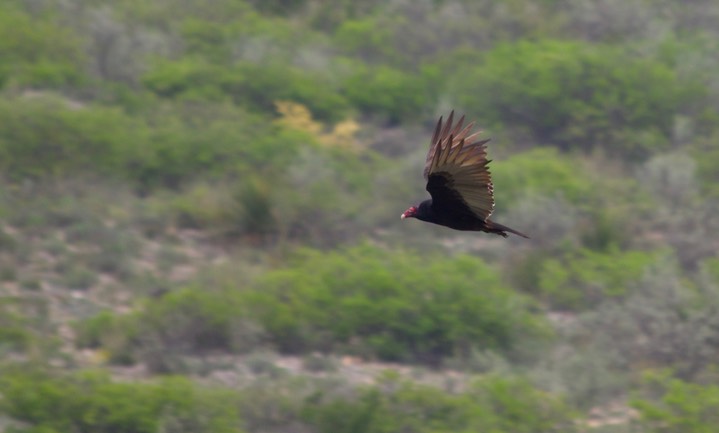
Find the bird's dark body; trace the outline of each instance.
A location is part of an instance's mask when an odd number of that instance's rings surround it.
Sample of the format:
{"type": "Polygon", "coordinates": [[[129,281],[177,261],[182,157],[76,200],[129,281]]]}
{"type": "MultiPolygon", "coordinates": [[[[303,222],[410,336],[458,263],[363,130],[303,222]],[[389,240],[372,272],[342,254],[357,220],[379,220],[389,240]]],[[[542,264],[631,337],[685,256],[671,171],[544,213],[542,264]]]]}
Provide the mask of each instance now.
{"type": "Polygon", "coordinates": [[[424,221],[447,227],[455,230],[464,231],[473,231],[493,233],[507,238],[507,232],[513,233],[523,237],[527,236],[505,226],[488,220],[484,221],[471,214],[468,208],[462,205],[450,209],[438,208],[433,207],[433,200],[426,200],[419,204],[415,218],[424,221]]]}
{"type": "Polygon", "coordinates": [[[477,140],[479,132],[471,133],[473,122],[463,128],[464,116],[454,125],[452,112],[444,125],[441,117],[437,123],[425,164],[424,175],[427,181],[426,188],[432,198],[408,209],[402,214],[401,218],[413,218],[462,231],[474,231],[492,233],[505,237],[509,232],[528,239],[527,235],[488,219],[494,209],[493,186],[488,166],[491,161],[487,157],[486,144],[490,139],[477,140]]]}

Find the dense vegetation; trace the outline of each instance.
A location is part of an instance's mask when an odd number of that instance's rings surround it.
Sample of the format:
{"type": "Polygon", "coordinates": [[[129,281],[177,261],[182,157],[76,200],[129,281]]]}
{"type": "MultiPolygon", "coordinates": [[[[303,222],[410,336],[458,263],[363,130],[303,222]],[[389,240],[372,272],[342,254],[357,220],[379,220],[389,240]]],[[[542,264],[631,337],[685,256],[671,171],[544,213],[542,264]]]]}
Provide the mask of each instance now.
{"type": "Polygon", "coordinates": [[[719,170],[719,3],[634,0],[619,2],[425,0],[421,1],[225,0],[179,2],[5,0],[0,9],[0,432],[276,431],[321,432],[631,432],[694,433],[714,431],[719,411],[719,170]],[[424,195],[421,168],[434,121],[453,108],[477,120],[491,141],[498,219],[532,236],[530,241],[455,232],[398,218],[401,211],[424,195]]]}

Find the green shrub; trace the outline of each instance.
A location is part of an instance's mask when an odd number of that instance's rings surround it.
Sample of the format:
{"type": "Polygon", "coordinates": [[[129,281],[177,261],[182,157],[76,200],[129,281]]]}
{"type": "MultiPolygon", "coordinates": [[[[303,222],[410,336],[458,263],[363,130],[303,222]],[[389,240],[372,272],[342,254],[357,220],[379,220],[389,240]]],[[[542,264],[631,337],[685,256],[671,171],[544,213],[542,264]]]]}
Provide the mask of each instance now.
{"type": "Polygon", "coordinates": [[[0,351],[8,350],[6,349],[21,351],[27,348],[30,344],[32,340],[32,333],[29,327],[29,321],[15,310],[15,301],[9,298],[2,297],[0,300],[0,351]]]}
{"type": "Polygon", "coordinates": [[[150,70],[143,75],[142,82],[149,90],[162,97],[170,98],[181,97],[189,99],[214,100],[221,100],[225,97],[221,87],[224,80],[230,77],[228,71],[223,67],[211,64],[192,57],[189,57],[174,61],[165,60],[157,62],[150,70]]]}
{"type": "Polygon", "coordinates": [[[369,154],[366,158],[358,158],[350,152],[337,149],[325,149],[306,146],[288,166],[286,172],[279,174],[273,187],[265,181],[244,184],[246,189],[237,195],[238,203],[242,205],[243,212],[241,220],[246,228],[262,228],[274,223],[283,236],[293,239],[301,239],[312,246],[331,246],[359,236],[363,228],[372,227],[367,221],[359,221],[373,200],[372,181],[375,171],[381,167],[382,161],[369,154]],[[267,212],[266,205],[271,205],[272,219],[263,221],[257,218],[267,212]]]}
{"type": "Polygon", "coordinates": [[[504,208],[508,208],[522,196],[534,195],[561,196],[573,204],[586,204],[595,192],[596,186],[588,175],[587,171],[583,170],[580,162],[570,157],[561,154],[554,148],[540,148],[517,154],[491,166],[496,192],[496,199],[504,208]]]}
{"type": "Polygon", "coordinates": [[[230,104],[218,104],[203,102],[166,106],[166,110],[146,114],[141,140],[128,146],[123,157],[123,174],[148,191],[161,186],[179,189],[189,181],[203,177],[208,180],[234,176],[243,179],[247,176],[260,173],[266,176],[272,176],[282,171],[295,156],[299,147],[309,141],[307,135],[271,124],[268,118],[251,114],[230,104]]]}
{"type": "Polygon", "coordinates": [[[700,266],[701,271],[704,276],[709,282],[709,284],[714,284],[719,286],[719,256],[715,256],[703,260],[700,266]]]}
{"type": "Polygon", "coordinates": [[[669,377],[665,374],[653,374],[648,377],[647,387],[652,393],[646,398],[634,398],[632,405],[640,413],[640,425],[649,433],[710,433],[715,431],[719,421],[719,386],[711,384],[707,385],[693,384],[669,377]]]}
{"type": "Polygon", "coordinates": [[[393,46],[393,29],[389,26],[384,26],[380,25],[375,18],[369,17],[364,19],[348,20],[344,21],[335,32],[334,39],[336,46],[353,55],[353,56],[369,62],[375,62],[383,60],[391,61],[402,57],[393,46]]]}
{"type": "Polygon", "coordinates": [[[242,236],[262,243],[289,240],[301,240],[313,246],[331,246],[356,237],[377,226],[377,219],[387,218],[387,213],[376,207],[370,208],[370,202],[377,201],[374,180],[377,172],[386,168],[390,162],[375,154],[369,153],[362,158],[348,150],[320,146],[311,135],[287,128],[280,128],[275,137],[266,137],[258,142],[251,140],[242,143],[237,150],[242,159],[234,166],[238,179],[210,180],[193,182],[180,190],[177,194],[158,202],[158,208],[181,227],[200,228],[225,236],[242,236]],[[271,153],[273,146],[277,152],[271,153]]]}
{"type": "Polygon", "coordinates": [[[36,88],[61,87],[79,84],[84,78],[84,57],[82,41],[69,26],[61,27],[53,21],[53,14],[41,14],[31,15],[4,2],[0,7],[0,56],[3,60],[0,66],[0,88],[4,82],[11,79],[19,85],[36,88]]]}
{"type": "Polygon", "coordinates": [[[98,280],[98,274],[82,265],[77,265],[69,268],[61,278],[60,283],[65,287],[72,290],[86,290],[91,288],[98,280]]]}
{"type": "MultiPolygon", "coordinates": [[[[715,199],[719,196],[719,175],[714,168],[719,164],[719,149],[714,145],[719,139],[719,131],[712,136],[704,141],[704,146],[694,151],[694,155],[697,163],[697,178],[702,189],[706,195],[715,199]]],[[[718,120],[715,124],[719,124],[718,120]]]]}
{"type": "Polygon", "coordinates": [[[249,288],[239,292],[232,290],[210,291],[194,289],[179,290],[149,301],[142,311],[119,322],[105,314],[81,323],[80,341],[85,345],[101,345],[114,357],[126,353],[145,362],[155,371],[175,371],[182,368],[181,357],[211,351],[248,352],[268,340],[283,352],[300,353],[332,350],[385,360],[437,364],[447,357],[459,358],[470,355],[475,348],[500,351],[507,356],[518,354],[520,342],[527,338],[543,339],[547,329],[541,319],[528,311],[530,303],[504,286],[496,273],[480,260],[466,256],[453,258],[435,257],[424,258],[405,251],[391,251],[366,245],[334,252],[304,251],[289,267],[268,272],[249,288]]]}
{"type": "Polygon", "coordinates": [[[365,245],[334,252],[305,251],[291,266],[270,272],[260,279],[253,293],[248,294],[249,310],[265,328],[279,349],[286,352],[341,350],[386,360],[436,363],[445,357],[467,354],[474,347],[512,351],[522,334],[538,335],[541,321],[529,313],[527,301],[504,287],[497,274],[479,259],[466,256],[451,258],[433,256],[424,258],[406,251],[395,251],[365,245]]]}
{"type": "Polygon", "coordinates": [[[131,364],[136,361],[136,355],[133,351],[133,345],[137,344],[139,337],[139,324],[135,315],[118,315],[106,310],[88,318],[76,322],[73,326],[76,334],[76,345],[80,348],[102,349],[106,351],[109,361],[114,364],[131,364]]]}
{"type": "Polygon", "coordinates": [[[374,68],[367,68],[362,65],[353,65],[354,72],[343,82],[344,91],[349,101],[366,115],[378,116],[393,124],[414,120],[426,113],[427,107],[434,106],[435,98],[432,94],[429,81],[422,73],[414,73],[391,68],[386,66],[381,66],[374,68]]]}
{"type": "Polygon", "coordinates": [[[145,309],[133,318],[134,326],[137,331],[136,338],[131,341],[132,346],[125,349],[131,351],[135,358],[145,362],[152,371],[159,372],[173,372],[184,369],[182,357],[191,355],[219,351],[245,353],[253,350],[264,342],[263,329],[256,325],[240,301],[237,293],[229,292],[207,292],[196,289],[184,289],[168,294],[156,301],[148,303],[145,309]]]}
{"type": "Polygon", "coordinates": [[[529,194],[518,201],[510,208],[506,220],[504,216],[499,220],[510,226],[527,233],[533,240],[533,246],[542,248],[545,254],[550,251],[554,254],[571,249],[575,243],[576,232],[579,216],[578,208],[567,202],[562,195],[548,196],[539,193],[537,194],[529,194]]]}
{"type": "Polygon", "coordinates": [[[181,431],[230,432],[242,431],[237,407],[233,402],[237,397],[233,392],[198,386],[183,378],[169,378],[149,383],[131,383],[113,382],[107,374],[96,372],[85,372],[71,375],[55,376],[40,372],[28,371],[6,371],[1,380],[5,412],[11,417],[32,427],[33,431],[56,431],[133,432],[181,431]]]}
{"type": "Polygon", "coordinates": [[[162,110],[157,113],[147,115],[141,128],[142,134],[137,142],[129,143],[123,158],[122,174],[130,178],[144,190],[149,190],[159,187],[178,189],[186,182],[199,176],[217,173],[234,165],[241,156],[242,152],[244,118],[241,113],[230,109],[217,113],[202,103],[201,107],[207,107],[207,112],[198,107],[162,110]],[[230,112],[239,116],[231,121],[226,117],[230,112]]]}
{"type": "Polygon", "coordinates": [[[36,291],[40,291],[42,288],[42,281],[36,277],[32,276],[26,276],[28,277],[21,278],[19,282],[21,288],[25,290],[36,291]]]}
{"type": "Polygon", "coordinates": [[[216,101],[228,99],[249,110],[262,112],[266,114],[274,113],[276,101],[289,100],[303,104],[310,109],[315,117],[321,120],[337,121],[343,118],[348,108],[347,102],[331,85],[330,81],[325,78],[285,64],[272,64],[260,65],[248,62],[240,63],[231,68],[224,66],[209,64],[192,56],[175,61],[160,61],[144,75],[143,82],[147,88],[161,97],[216,101]]]}
{"type": "Polygon", "coordinates": [[[249,3],[258,10],[264,13],[282,15],[290,15],[295,12],[304,8],[307,3],[307,0],[288,1],[286,0],[249,0],[249,3]]]}
{"type": "Polygon", "coordinates": [[[108,311],[103,311],[87,319],[81,321],[75,324],[76,340],[77,347],[82,348],[97,348],[101,346],[104,338],[112,329],[119,320],[119,316],[117,316],[108,311]]]}
{"type": "Polygon", "coordinates": [[[0,281],[6,282],[15,281],[17,278],[17,271],[15,265],[8,260],[0,260],[0,281]]]}
{"type": "Polygon", "coordinates": [[[325,121],[337,121],[343,119],[348,108],[348,103],[332,84],[331,80],[318,74],[311,74],[289,65],[281,64],[258,65],[248,62],[238,64],[233,71],[240,79],[235,83],[230,84],[225,88],[235,101],[246,107],[255,109],[260,108],[267,112],[273,112],[277,101],[288,100],[297,102],[309,108],[312,113],[317,119],[325,121]]]}
{"type": "Polygon", "coordinates": [[[583,249],[561,259],[551,258],[543,262],[539,277],[539,293],[553,308],[579,310],[593,307],[608,299],[626,296],[631,290],[631,284],[640,280],[649,266],[655,264],[663,252],[621,251],[613,248],[605,252],[599,252],[583,249]]]}
{"type": "Polygon", "coordinates": [[[80,173],[106,173],[111,175],[117,172],[120,151],[126,144],[135,142],[138,138],[134,132],[137,128],[134,122],[120,111],[112,108],[96,107],[92,109],[69,107],[66,101],[56,97],[45,96],[44,97],[9,99],[0,100],[0,169],[10,178],[38,178],[52,176],[60,177],[80,173]]]}
{"type": "Polygon", "coordinates": [[[666,255],[646,268],[639,280],[630,285],[631,290],[624,298],[609,302],[603,302],[591,310],[583,313],[567,329],[572,335],[569,340],[584,347],[593,346],[608,360],[612,360],[611,369],[621,373],[639,368],[671,368],[676,377],[693,381],[712,376],[719,350],[712,342],[719,338],[719,318],[716,313],[719,307],[719,298],[715,285],[697,286],[680,274],[675,258],[666,255]]]}
{"type": "Polygon", "coordinates": [[[527,433],[551,431],[572,431],[571,422],[572,413],[558,398],[535,389],[524,380],[491,376],[472,382],[462,392],[451,394],[429,386],[402,381],[389,375],[377,385],[358,390],[352,397],[317,394],[310,398],[302,413],[304,419],[321,433],[380,432],[408,431],[422,433],[445,431],[467,431],[527,433]]]}
{"type": "Polygon", "coordinates": [[[453,80],[455,88],[452,93],[459,105],[477,114],[486,122],[526,128],[537,141],[544,143],[555,143],[566,149],[607,149],[628,157],[644,157],[647,153],[668,148],[674,118],[694,89],[692,83],[680,82],[675,72],[661,61],[636,55],[623,48],[573,41],[541,40],[500,44],[486,53],[479,65],[471,65],[459,70],[453,80]]]}
{"type": "MultiPolygon", "coordinates": [[[[0,170],[10,179],[58,179],[81,175],[84,179],[104,178],[127,180],[143,192],[159,187],[179,188],[188,181],[202,176],[221,177],[233,172],[243,175],[248,171],[279,171],[294,157],[299,146],[308,140],[308,135],[280,127],[267,125],[267,119],[251,115],[229,104],[201,103],[171,106],[157,106],[155,110],[134,117],[116,109],[103,106],[75,107],[59,97],[47,95],[37,97],[0,100],[0,170]]],[[[76,218],[72,206],[60,207],[72,219],[76,218]]],[[[59,225],[70,223],[58,220],[59,225]]]]}
{"type": "MultiPolygon", "coordinates": [[[[57,256],[66,251],[68,242],[64,239],[65,229],[72,233],[72,242],[91,242],[102,239],[103,246],[116,236],[104,226],[100,214],[107,215],[109,209],[106,197],[110,190],[117,195],[123,188],[114,182],[101,182],[96,178],[83,173],[68,179],[42,178],[32,182],[25,182],[23,188],[17,188],[10,182],[2,199],[3,210],[8,223],[26,235],[31,233],[42,236],[46,244],[46,250],[57,256]]],[[[22,251],[24,244],[17,244],[16,253],[22,251]]]]}
{"type": "Polygon", "coordinates": [[[17,249],[19,242],[13,235],[9,233],[4,229],[0,227],[0,252],[13,252],[17,249]]]}
{"type": "Polygon", "coordinates": [[[671,210],[677,211],[684,207],[688,207],[696,200],[698,189],[696,179],[696,163],[694,159],[681,153],[666,154],[656,155],[643,164],[638,171],[637,176],[643,187],[653,194],[657,201],[666,203],[671,210]]]}
{"type": "Polygon", "coordinates": [[[227,61],[231,58],[231,45],[227,42],[231,42],[231,27],[220,23],[202,19],[192,16],[182,22],[180,30],[185,45],[184,49],[186,57],[198,55],[215,62],[220,63],[227,61]]]}
{"type": "Polygon", "coordinates": [[[200,351],[221,348],[228,349],[232,347],[231,334],[231,322],[240,311],[236,300],[210,293],[204,293],[199,290],[186,289],[167,294],[158,302],[150,303],[144,311],[140,320],[142,334],[156,334],[168,346],[176,344],[190,347],[194,351],[200,351]]]}

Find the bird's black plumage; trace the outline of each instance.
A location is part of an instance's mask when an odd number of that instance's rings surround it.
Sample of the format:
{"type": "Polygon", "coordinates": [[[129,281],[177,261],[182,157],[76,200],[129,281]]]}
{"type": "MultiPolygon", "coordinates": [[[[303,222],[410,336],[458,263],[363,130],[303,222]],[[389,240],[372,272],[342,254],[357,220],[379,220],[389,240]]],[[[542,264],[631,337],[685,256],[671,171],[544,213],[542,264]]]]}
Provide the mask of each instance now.
{"type": "Polygon", "coordinates": [[[473,122],[463,128],[464,115],[453,125],[454,111],[444,124],[441,116],[436,126],[425,164],[424,175],[427,181],[426,188],[432,198],[410,208],[402,214],[402,218],[412,217],[458,230],[488,232],[506,237],[508,232],[527,238],[524,234],[503,225],[493,222],[489,218],[494,209],[493,185],[488,165],[491,160],[487,159],[486,143],[490,140],[476,140],[479,132],[471,133],[473,122]]]}

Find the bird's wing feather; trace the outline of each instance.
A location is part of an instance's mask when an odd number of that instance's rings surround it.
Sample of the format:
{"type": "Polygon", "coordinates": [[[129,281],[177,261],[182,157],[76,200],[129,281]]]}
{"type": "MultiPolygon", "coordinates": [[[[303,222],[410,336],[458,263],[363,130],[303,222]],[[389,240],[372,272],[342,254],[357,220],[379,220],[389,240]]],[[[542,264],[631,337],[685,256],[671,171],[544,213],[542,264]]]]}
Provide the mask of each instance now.
{"type": "Polygon", "coordinates": [[[435,204],[454,208],[459,212],[461,207],[466,207],[477,217],[485,220],[492,214],[494,207],[493,187],[488,167],[489,161],[487,157],[486,144],[489,140],[475,140],[479,132],[470,134],[473,122],[462,128],[464,116],[454,125],[452,124],[454,112],[452,112],[444,125],[441,117],[435,129],[430,150],[427,156],[424,173],[427,183],[427,188],[435,204]]]}

